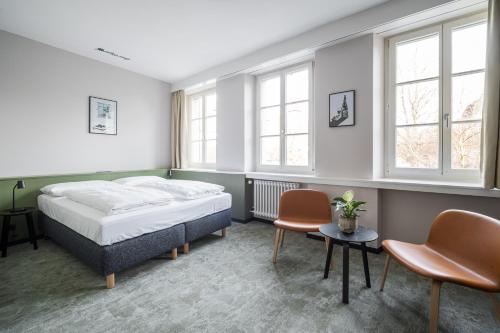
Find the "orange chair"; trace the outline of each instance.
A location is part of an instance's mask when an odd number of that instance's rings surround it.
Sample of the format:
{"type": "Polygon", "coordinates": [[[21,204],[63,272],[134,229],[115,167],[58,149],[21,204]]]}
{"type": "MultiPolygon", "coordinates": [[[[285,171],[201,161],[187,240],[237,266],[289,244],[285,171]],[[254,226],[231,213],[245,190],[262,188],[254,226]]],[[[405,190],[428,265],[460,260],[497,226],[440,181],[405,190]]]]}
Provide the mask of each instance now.
{"type": "Polygon", "coordinates": [[[428,238],[425,244],[414,244],[391,240],[383,240],[382,245],[387,255],[380,291],[383,290],[391,257],[415,273],[432,279],[430,314],[430,332],[437,332],[438,326],[440,288],[443,282],[450,282],[492,293],[500,293],[500,221],[480,214],[458,210],[447,210],[438,215],[431,227],[428,238]]]}
{"type": "MultiPolygon", "coordinates": [[[[285,191],[281,196],[279,206],[279,214],[278,219],[273,223],[277,228],[276,230],[273,255],[272,262],[276,263],[279,248],[282,247],[285,230],[300,232],[318,232],[321,225],[331,223],[332,216],[330,203],[328,197],[325,193],[313,190],[303,189],[285,191]]],[[[328,238],[325,237],[326,244],[328,245],[328,238]]]]}

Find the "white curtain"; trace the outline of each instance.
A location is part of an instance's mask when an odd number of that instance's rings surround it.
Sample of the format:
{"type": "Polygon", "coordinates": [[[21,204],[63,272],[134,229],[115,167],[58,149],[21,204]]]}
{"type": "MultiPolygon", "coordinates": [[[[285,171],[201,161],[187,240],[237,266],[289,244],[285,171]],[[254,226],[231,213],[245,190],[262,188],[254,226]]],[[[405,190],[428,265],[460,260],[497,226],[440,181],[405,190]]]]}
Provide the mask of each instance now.
{"type": "Polygon", "coordinates": [[[489,0],[488,23],[487,48],[486,74],[485,83],[485,91],[483,123],[483,177],[484,187],[488,189],[496,188],[500,188],[500,96],[500,0],[489,0]]]}
{"type": "Polygon", "coordinates": [[[183,150],[185,128],[184,124],[185,120],[185,94],[183,90],[179,90],[172,93],[171,100],[171,158],[172,168],[182,168],[182,161],[184,157],[184,148],[183,150]]]}

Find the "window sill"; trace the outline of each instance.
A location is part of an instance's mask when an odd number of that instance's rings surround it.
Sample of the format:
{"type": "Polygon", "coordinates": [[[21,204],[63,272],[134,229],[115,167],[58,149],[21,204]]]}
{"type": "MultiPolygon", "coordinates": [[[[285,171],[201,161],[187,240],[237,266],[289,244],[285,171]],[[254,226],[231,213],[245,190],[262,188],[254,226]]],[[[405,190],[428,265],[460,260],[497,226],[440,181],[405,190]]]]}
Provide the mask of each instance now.
{"type": "Polygon", "coordinates": [[[215,169],[211,169],[195,168],[184,168],[180,169],[176,168],[172,168],[171,171],[182,171],[191,172],[210,173],[229,174],[236,174],[243,175],[247,174],[245,172],[229,171],[219,171],[215,169]]]}
{"type": "Polygon", "coordinates": [[[381,189],[410,191],[449,194],[490,197],[496,197],[500,198],[500,190],[486,190],[479,184],[455,182],[433,181],[412,180],[383,178],[377,179],[358,179],[336,178],[318,177],[311,175],[284,174],[257,172],[251,172],[246,174],[246,178],[268,180],[296,182],[300,183],[325,185],[346,186],[381,189]]]}

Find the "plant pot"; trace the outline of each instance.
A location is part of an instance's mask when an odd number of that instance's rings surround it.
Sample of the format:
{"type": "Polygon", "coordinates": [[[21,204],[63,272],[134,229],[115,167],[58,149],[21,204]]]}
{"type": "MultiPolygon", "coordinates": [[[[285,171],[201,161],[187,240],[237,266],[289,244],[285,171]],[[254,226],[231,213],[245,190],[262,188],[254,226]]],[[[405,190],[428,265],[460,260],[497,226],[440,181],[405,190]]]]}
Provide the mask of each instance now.
{"type": "Polygon", "coordinates": [[[342,232],[347,233],[351,233],[355,232],[358,226],[358,222],[357,217],[355,218],[346,218],[342,216],[339,216],[338,225],[339,228],[342,232]]]}

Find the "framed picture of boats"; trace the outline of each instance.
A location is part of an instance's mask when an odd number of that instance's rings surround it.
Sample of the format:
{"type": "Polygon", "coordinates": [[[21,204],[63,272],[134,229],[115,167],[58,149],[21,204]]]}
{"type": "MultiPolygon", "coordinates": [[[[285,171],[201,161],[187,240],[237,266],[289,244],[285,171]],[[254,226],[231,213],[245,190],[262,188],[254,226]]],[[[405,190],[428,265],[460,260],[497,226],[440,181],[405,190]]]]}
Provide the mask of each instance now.
{"type": "Polygon", "coordinates": [[[355,126],[355,90],[348,90],[350,91],[336,92],[329,95],[329,127],[355,126]]]}
{"type": "Polygon", "coordinates": [[[117,135],[117,101],[91,96],[89,98],[89,133],[98,134],[117,135]]]}

